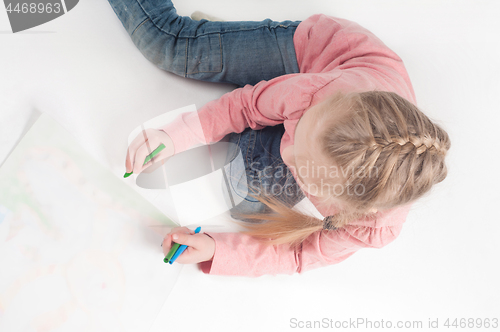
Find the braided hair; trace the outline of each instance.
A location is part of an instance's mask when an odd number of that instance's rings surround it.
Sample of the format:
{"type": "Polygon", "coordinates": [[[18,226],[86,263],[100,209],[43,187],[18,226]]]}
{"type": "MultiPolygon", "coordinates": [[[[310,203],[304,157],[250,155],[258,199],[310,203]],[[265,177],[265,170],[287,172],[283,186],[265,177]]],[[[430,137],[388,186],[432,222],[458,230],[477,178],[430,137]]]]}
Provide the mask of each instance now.
{"type": "MultiPolygon", "coordinates": [[[[261,196],[255,197],[268,206],[273,213],[244,215],[245,220],[268,221],[259,223],[242,224],[249,230],[245,232],[272,244],[287,243],[293,245],[299,244],[311,233],[322,230],[334,230],[348,225],[350,221],[374,217],[373,210],[391,209],[417,200],[429,191],[433,185],[443,181],[447,174],[445,157],[450,146],[449,136],[441,127],[433,122],[412,103],[393,92],[375,91],[366,92],[338,93],[323,101],[319,119],[325,123],[323,131],[317,135],[317,143],[325,158],[342,170],[342,190],[336,192],[331,198],[340,199],[347,207],[337,213],[322,220],[306,215],[294,210],[271,196],[261,196]],[[331,114],[340,108],[348,110],[340,120],[328,121],[331,114]]],[[[323,205],[333,204],[327,195],[322,201],[323,205]]],[[[327,185],[330,180],[338,186],[338,179],[325,178],[324,181],[327,185]]]]}
{"type": "MultiPolygon", "coordinates": [[[[360,211],[372,208],[383,209],[391,208],[415,201],[429,191],[433,185],[442,181],[447,175],[445,157],[450,145],[449,137],[441,127],[434,123],[412,103],[392,92],[371,91],[360,93],[352,93],[346,96],[351,111],[339,122],[327,127],[320,139],[320,145],[324,153],[337,163],[341,168],[352,169],[345,181],[346,188],[357,189],[355,195],[342,195],[341,198],[360,211]],[[358,189],[362,186],[363,190],[358,189]]],[[[345,193],[354,192],[346,189],[345,193]]]]}

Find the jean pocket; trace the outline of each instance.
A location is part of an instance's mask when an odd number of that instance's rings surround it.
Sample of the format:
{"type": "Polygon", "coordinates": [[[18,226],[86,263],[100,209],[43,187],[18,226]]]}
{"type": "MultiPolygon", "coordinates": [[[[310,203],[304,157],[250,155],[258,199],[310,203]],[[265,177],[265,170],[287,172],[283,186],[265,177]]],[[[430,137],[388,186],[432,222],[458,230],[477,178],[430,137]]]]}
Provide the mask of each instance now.
{"type": "Polygon", "coordinates": [[[222,71],[222,61],[221,38],[219,33],[212,33],[188,39],[187,62],[186,75],[201,73],[213,72],[217,73],[222,71]]]}

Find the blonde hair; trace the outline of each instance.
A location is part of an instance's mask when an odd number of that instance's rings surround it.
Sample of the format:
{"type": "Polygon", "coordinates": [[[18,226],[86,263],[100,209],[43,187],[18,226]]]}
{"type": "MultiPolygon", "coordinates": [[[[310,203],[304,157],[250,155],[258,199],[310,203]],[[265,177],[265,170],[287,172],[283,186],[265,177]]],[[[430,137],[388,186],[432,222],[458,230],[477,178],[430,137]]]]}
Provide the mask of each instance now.
{"type": "MultiPolygon", "coordinates": [[[[339,228],[348,225],[350,221],[375,217],[374,209],[382,210],[394,208],[417,200],[430,190],[433,185],[444,180],[447,174],[445,157],[450,147],[449,135],[438,125],[434,123],[414,105],[396,93],[379,91],[370,91],[360,93],[354,92],[346,94],[338,93],[322,102],[319,118],[325,123],[324,130],[318,134],[317,143],[319,148],[330,162],[335,164],[341,169],[350,171],[344,173],[341,193],[334,195],[348,206],[333,216],[333,226],[339,228]],[[348,110],[340,120],[328,121],[329,115],[339,109],[348,110]]],[[[253,236],[268,244],[287,244],[297,246],[313,233],[323,229],[323,221],[295,210],[289,204],[269,195],[250,195],[265,204],[270,212],[249,214],[235,213],[235,218],[251,222],[237,222],[247,229],[243,233],[253,236]]],[[[332,203],[327,197],[322,201],[322,205],[332,203]]]]}

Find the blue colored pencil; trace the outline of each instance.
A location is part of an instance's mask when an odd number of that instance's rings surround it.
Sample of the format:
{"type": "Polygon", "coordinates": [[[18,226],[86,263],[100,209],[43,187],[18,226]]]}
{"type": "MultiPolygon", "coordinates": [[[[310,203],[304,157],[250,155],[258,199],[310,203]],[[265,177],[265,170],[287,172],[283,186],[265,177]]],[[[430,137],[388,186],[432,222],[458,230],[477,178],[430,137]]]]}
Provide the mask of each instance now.
{"type": "MultiPolygon", "coordinates": [[[[169,259],[169,264],[172,264],[177,258],[179,256],[185,251],[188,246],[186,245],[181,245],[177,250],[170,260],[169,259]]],[[[199,233],[201,229],[201,227],[197,227],[195,231],[195,234],[199,233]]]]}

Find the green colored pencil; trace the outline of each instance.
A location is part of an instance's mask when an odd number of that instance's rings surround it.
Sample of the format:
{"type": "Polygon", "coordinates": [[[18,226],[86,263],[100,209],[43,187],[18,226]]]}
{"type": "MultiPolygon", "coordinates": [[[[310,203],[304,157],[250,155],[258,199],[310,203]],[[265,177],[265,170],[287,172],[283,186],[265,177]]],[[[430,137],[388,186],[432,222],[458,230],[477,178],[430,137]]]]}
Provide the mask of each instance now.
{"type": "Polygon", "coordinates": [[[181,245],[177,243],[174,243],[174,244],[164,259],[164,262],[167,263],[170,261],[170,260],[174,255],[177,250],[181,245]]]}
{"type": "MultiPolygon", "coordinates": [[[[153,152],[146,157],[144,162],[143,165],[144,165],[150,161],[153,158],[166,147],[165,146],[162,142],[162,144],[156,148],[153,152]]],[[[126,178],[130,176],[130,175],[134,173],[132,172],[128,173],[125,173],[124,178],[126,178]]]]}

